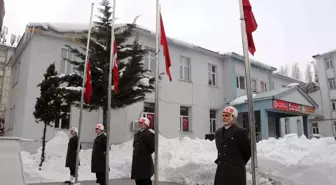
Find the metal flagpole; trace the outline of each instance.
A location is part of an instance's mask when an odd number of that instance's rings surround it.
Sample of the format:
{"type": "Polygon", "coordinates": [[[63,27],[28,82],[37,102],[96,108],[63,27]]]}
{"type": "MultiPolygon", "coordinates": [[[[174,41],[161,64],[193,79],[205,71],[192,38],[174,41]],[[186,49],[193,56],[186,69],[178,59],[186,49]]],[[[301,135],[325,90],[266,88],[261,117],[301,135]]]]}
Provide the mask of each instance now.
{"type": "Polygon", "coordinates": [[[246,32],[246,28],[245,21],[243,6],[243,0],[239,0],[240,12],[241,27],[242,41],[244,57],[245,65],[246,83],[248,106],[248,114],[250,126],[251,144],[251,155],[252,153],[251,160],[252,179],[252,183],[253,185],[257,185],[259,184],[258,173],[256,143],[256,138],[255,119],[252,94],[251,81],[251,77],[250,73],[251,71],[251,67],[249,58],[248,43],[246,32]]]}
{"type": "Polygon", "coordinates": [[[159,41],[160,37],[159,38],[160,32],[160,13],[159,0],[156,0],[156,63],[155,82],[155,115],[154,120],[155,140],[155,166],[154,181],[154,185],[158,185],[159,179],[158,173],[159,171],[159,158],[158,160],[159,152],[159,63],[160,65],[159,58],[159,54],[160,46],[159,48],[160,40],[159,41]]]}
{"type": "Polygon", "coordinates": [[[92,21],[94,4],[93,2],[91,5],[91,10],[89,27],[87,41],[86,52],[84,64],[84,72],[81,95],[80,110],[79,118],[78,135],[78,139],[76,157],[76,162],[75,179],[75,183],[78,183],[78,174],[79,158],[80,144],[81,130],[82,122],[83,108],[84,96],[84,92],[87,74],[86,72],[87,68],[87,64],[89,56],[89,48],[91,33],[92,21]]]}
{"type": "Polygon", "coordinates": [[[111,43],[110,58],[109,69],[108,88],[107,87],[108,95],[108,106],[107,104],[108,109],[106,127],[106,134],[107,138],[106,147],[106,166],[105,164],[106,170],[105,168],[106,177],[105,175],[106,180],[106,184],[109,185],[109,152],[110,146],[109,148],[110,142],[110,137],[111,117],[111,103],[112,99],[111,94],[112,88],[112,75],[113,71],[112,68],[114,65],[115,60],[114,47],[115,38],[114,35],[114,30],[115,12],[116,0],[113,0],[112,14],[111,33],[111,43]]]}

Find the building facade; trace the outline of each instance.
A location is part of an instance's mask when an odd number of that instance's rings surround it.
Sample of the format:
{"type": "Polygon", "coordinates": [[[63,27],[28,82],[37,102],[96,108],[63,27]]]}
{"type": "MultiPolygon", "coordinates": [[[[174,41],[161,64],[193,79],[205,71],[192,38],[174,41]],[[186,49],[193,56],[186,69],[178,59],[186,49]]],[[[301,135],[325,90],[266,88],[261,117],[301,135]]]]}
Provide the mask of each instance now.
{"type": "Polygon", "coordinates": [[[313,120],[313,126],[315,134],[319,134],[323,136],[336,136],[336,62],[335,64],[336,58],[336,50],[324,53],[313,56],[315,60],[317,70],[320,89],[320,92],[317,92],[313,95],[318,97],[318,94],[320,94],[320,101],[322,109],[322,116],[319,117],[313,120]]]}
{"type": "Polygon", "coordinates": [[[2,124],[0,127],[1,127],[0,132],[0,136],[4,134],[4,128],[5,114],[7,110],[6,108],[8,101],[9,88],[10,74],[10,69],[7,65],[7,63],[12,55],[15,48],[11,46],[2,44],[0,44],[0,124],[2,124]]]}
{"type": "Polygon", "coordinates": [[[0,0],[0,32],[1,32],[3,24],[3,20],[5,15],[5,7],[4,0],[0,0]]]}
{"type": "MultiPolygon", "coordinates": [[[[165,137],[170,138],[187,136],[192,137],[204,138],[206,134],[212,133],[221,126],[221,112],[223,107],[239,96],[246,94],[245,76],[243,57],[235,53],[220,54],[188,43],[168,38],[172,64],[171,69],[172,83],[165,77],[161,80],[159,85],[160,95],[159,100],[160,134],[165,137]]],[[[42,79],[42,75],[50,64],[54,62],[59,73],[69,73],[73,72],[72,66],[61,59],[65,57],[75,59],[75,57],[65,49],[66,44],[75,47],[82,47],[71,38],[81,35],[86,26],[74,25],[67,27],[51,24],[31,24],[27,29],[9,63],[12,67],[11,86],[11,92],[8,107],[6,130],[6,134],[12,136],[18,136],[36,140],[35,145],[27,144],[25,149],[32,151],[40,146],[39,142],[42,136],[43,123],[35,123],[33,112],[36,100],[39,95],[39,90],[36,86],[42,79]]],[[[134,132],[137,128],[136,120],[145,115],[153,121],[155,116],[154,111],[154,93],[147,95],[145,101],[111,112],[111,143],[120,143],[132,138],[134,132]]],[[[253,86],[254,93],[263,92],[287,85],[297,81],[290,78],[286,78],[275,73],[275,68],[251,59],[253,86]]],[[[94,129],[95,124],[102,122],[102,111],[96,111],[88,112],[84,111],[83,118],[83,132],[81,138],[84,145],[90,146],[95,136],[94,129]]],[[[79,118],[79,109],[72,107],[69,112],[70,120],[61,120],[54,124],[53,128],[48,128],[47,139],[54,137],[55,133],[60,130],[66,131],[73,126],[78,126],[79,118]]],[[[137,27],[135,36],[129,40],[138,39],[139,43],[149,49],[155,48],[155,34],[148,30],[137,27]]],[[[144,59],[145,68],[154,71],[156,63],[153,51],[149,52],[144,59]]],[[[163,54],[160,53],[160,71],[165,71],[163,54]]],[[[155,75],[149,71],[148,75],[155,75]]]]}

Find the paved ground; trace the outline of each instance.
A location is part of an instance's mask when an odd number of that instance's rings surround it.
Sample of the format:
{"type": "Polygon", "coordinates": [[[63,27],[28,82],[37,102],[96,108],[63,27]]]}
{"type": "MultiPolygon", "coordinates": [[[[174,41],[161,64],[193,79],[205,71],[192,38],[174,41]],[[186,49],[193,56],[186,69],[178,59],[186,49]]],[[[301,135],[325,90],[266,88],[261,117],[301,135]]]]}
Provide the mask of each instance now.
{"type": "MultiPolygon", "coordinates": [[[[135,184],[134,180],[128,179],[111,179],[110,181],[110,185],[135,185],[135,184]]],[[[30,185],[64,185],[66,184],[62,182],[56,183],[58,182],[54,182],[52,183],[39,183],[27,184],[30,185]]],[[[85,181],[81,182],[81,185],[94,185],[96,184],[95,181],[85,181]]],[[[158,183],[161,185],[177,185],[179,184],[172,183],[162,182],[158,183]]]]}

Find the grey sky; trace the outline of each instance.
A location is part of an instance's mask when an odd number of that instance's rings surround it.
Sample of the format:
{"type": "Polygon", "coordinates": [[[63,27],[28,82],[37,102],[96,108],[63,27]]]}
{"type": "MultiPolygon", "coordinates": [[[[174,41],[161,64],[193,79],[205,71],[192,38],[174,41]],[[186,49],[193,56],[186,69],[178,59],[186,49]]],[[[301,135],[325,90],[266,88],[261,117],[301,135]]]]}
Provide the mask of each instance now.
{"type": "MultiPolygon", "coordinates": [[[[259,26],[254,35],[257,50],[253,58],[267,64],[278,67],[284,64],[300,63],[301,69],[305,69],[305,65],[309,62],[313,60],[311,56],[316,54],[325,52],[336,48],[336,25],[334,24],[336,17],[336,0],[250,0],[252,4],[254,13],[259,26]]],[[[226,52],[235,51],[233,52],[242,53],[242,48],[239,15],[239,11],[238,0],[160,0],[166,32],[168,36],[189,42],[215,51],[226,52]]],[[[91,2],[95,2],[95,10],[101,0],[5,0],[6,12],[4,25],[8,26],[10,32],[22,34],[24,30],[25,26],[28,22],[88,22],[91,2]]],[[[117,0],[116,12],[117,22],[131,22],[136,15],[141,15],[137,23],[147,28],[155,30],[155,0],[117,0]]]]}

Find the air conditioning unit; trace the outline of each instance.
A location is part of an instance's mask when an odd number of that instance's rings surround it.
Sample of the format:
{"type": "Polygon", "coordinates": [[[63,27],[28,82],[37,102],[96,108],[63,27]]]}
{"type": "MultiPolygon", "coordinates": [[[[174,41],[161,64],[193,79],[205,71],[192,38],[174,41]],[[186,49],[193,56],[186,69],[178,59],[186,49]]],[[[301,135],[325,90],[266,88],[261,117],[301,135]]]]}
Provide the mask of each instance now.
{"type": "Polygon", "coordinates": [[[140,130],[138,121],[133,121],[131,124],[131,129],[134,131],[140,130]]]}

